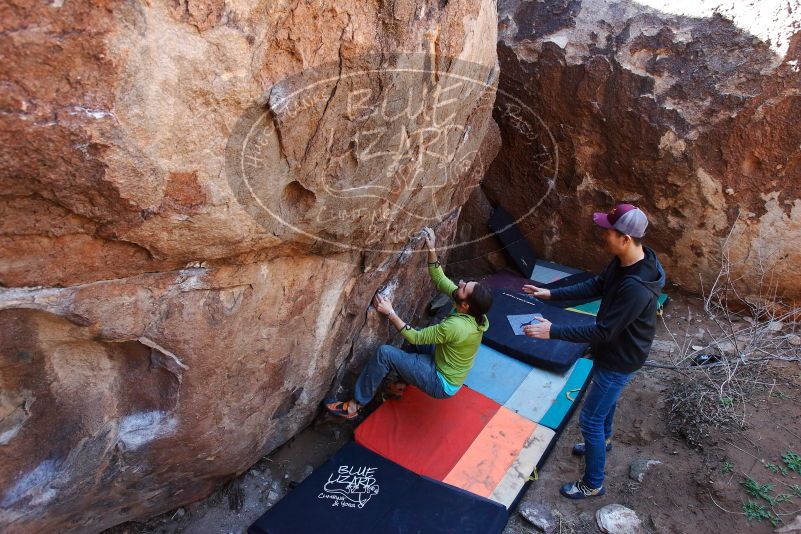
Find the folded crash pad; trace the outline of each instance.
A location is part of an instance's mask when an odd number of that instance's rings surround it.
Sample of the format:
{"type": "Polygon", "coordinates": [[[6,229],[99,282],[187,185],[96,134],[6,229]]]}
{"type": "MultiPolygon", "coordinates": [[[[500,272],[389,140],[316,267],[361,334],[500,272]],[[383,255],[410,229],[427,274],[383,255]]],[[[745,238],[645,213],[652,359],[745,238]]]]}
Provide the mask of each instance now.
{"type": "MultiPolygon", "coordinates": [[[[586,272],[571,275],[553,282],[547,283],[538,282],[524,277],[507,269],[503,269],[495,273],[486,276],[479,280],[482,284],[486,284],[490,289],[502,289],[513,293],[520,292],[523,285],[532,284],[547,289],[554,289],[582,282],[594,276],[592,273],[586,272]]],[[[577,300],[568,300],[548,301],[548,304],[560,308],[569,308],[592,302],[597,299],[581,299],[577,300]]]]}
{"type": "MultiPolygon", "coordinates": [[[[556,289],[569,286],[583,282],[595,276],[595,273],[585,272],[571,275],[554,282],[543,284],[540,286],[546,289],[556,289]]],[[[585,304],[593,301],[595,298],[588,298],[584,299],[569,299],[549,300],[548,303],[553,306],[561,308],[568,308],[585,304]]]]}
{"type": "Polygon", "coordinates": [[[535,264],[534,268],[530,275],[531,279],[540,284],[550,284],[569,277],[573,275],[586,273],[586,271],[579,269],[566,266],[553,262],[538,259],[535,264]]]}
{"type": "Polygon", "coordinates": [[[513,217],[499,205],[494,210],[488,222],[489,228],[503,244],[504,248],[521,274],[540,285],[552,283],[576,274],[583,274],[587,275],[586,271],[546,260],[538,259],[528,241],[517,226],[513,217]]]}
{"type": "Polygon", "coordinates": [[[498,206],[494,211],[488,222],[489,229],[496,235],[520,272],[526,275],[530,274],[535,266],[537,258],[526,239],[516,225],[514,219],[502,207],[498,206]]]}
{"type": "Polygon", "coordinates": [[[567,422],[588,384],[592,369],[592,361],[582,357],[564,374],[558,374],[533,367],[501,353],[485,345],[480,346],[474,365],[465,381],[467,385],[526,418],[559,432],[567,422]]]}
{"type": "Polygon", "coordinates": [[[502,290],[493,290],[493,305],[488,313],[490,327],[483,337],[485,344],[507,355],[511,356],[531,365],[557,373],[565,373],[588,348],[588,344],[551,339],[547,340],[536,339],[515,333],[525,321],[526,316],[540,314],[552,323],[577,325],[594,324],[595,318],[587,314],[577,313],[551,306],[540,300],[527,296],[523,293],[514,293],[502,290]],[[520,325],[515,325],[513,321],[519,321],[520,325]]]}
{"type": "Polygon", "coordinates": [[[567,276],[553,282],[543,283],[539,286],[548,289],[553,289],[570,286],[584,281],[594,277],[596,274],[586,271],[585,271],[567,276]]]}
{"type": "Polygon", "coordinates": [[[349,443],[255,522],[248,530],[248,534],[363,533],[445,533],[466,532],[478,534],[503,532],[507,517],[507,510],[498,503],[466,491],[412,472],[355,443],[349,443]]]}
{"type": "Polygon", "coordinates": [[[528,481],[529,475],[543,463],[553,441],[554,431],[522,417],[468,387],[461,388],[457,394],[447,399],[436,399],[429,397],[410,385],[400,400],[385,402],[357,428],[355,436],[358,443],[391,460],[419,474],[434,474],[433,478],[493,500],[510,508],[528,481]],[[481,422],[480,428],[476,428],[476,420],[481,422]]]}
{"type": "Polygon", "coordinates": [[[596,299],[589,302],[582,304],[569,307],[567,310],[593,316],[596,316],[600,308],[601,301],[600,299],[596,299]]]}
{"type": "Polygon", "coordinates": [[[512,292],[521,292],[523,285],[533,284],[533,281],[517,273],[507,269],[503,269],[490,275],[482,277],[478,281],[491,289],[500,289],[512,292]]]}

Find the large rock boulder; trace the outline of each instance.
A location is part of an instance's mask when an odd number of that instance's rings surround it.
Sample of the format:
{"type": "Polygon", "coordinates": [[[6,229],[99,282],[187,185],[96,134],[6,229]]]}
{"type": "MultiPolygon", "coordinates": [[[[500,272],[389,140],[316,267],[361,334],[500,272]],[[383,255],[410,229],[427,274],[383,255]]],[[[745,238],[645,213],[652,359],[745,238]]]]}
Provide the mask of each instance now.
{"type": "Polygon", "coordinates": [[[409,318],[427,302],[430,292],[418,229],[434,224],[444,245],[454,236],[457,212],[486,170],[474,162],[491,117],[497,79],[495,6],[491,0],[436,2],[236,2],[183,0],[179,2],[9,2],[0,11],[3,89],[0,170],[0,524],[2,532],[97,531],[128,519],[145,517],[202,497],[289,438],[312,418],[322,398],[394,332],[368,305],[377,288],[393,296],[399,312],[409,318]]]}
{"type": "Polygon", "coordinates": [[[757,291],[766,269],[774,268],[772,281],[785,296],[801,299],[801,253],[796,245],[801,237],[801,129],[796,118],[801,112],[801,6],[798,0],[787,2],[707,2],[680,3],[657,1],[549,0],[536,2],[507,0],[499,2],[499,58],[502,73],[494,117],[501,130],[503,145],[481,187],[492,205],[502,204],[517,217],[537,251],[546,258],[596,270],[606,261],[604,253],[587,253],[601,248],[591,221],[592,210],[608,210],[618,201],[637,202],[653,221],[647,240],[660,254],[671,279],[692,290],[699,290],[699,275],[711,283],[720,268],[720,246],[726,240],[733,278],[743,275],[745,294],[757,291]]]}

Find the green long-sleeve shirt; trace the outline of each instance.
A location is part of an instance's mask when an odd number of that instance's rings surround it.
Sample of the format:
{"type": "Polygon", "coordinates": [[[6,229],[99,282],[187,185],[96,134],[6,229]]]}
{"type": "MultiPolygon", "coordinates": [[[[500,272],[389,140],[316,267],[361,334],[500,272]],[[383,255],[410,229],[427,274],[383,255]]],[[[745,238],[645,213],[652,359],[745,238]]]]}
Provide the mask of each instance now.
{"type": "MultiPolygon", "coordinates": [[[[461,386],[472,366],[484,333],[490,327],[487,317],[483,315],[483,324],[479,325],[474,317],[468,314],[452,312],[448,317],[438,324],[421,329],[402,329],[402,335],[409,343],[417,345],[435,344],[434,358],[437,369],[448,383],[456,387],[461,386]]],[[[457,285],[446,276],[440,265],[428,265],[428,272],[437,289],[453,299],[453,292],[457,289],[457,285]]]]}

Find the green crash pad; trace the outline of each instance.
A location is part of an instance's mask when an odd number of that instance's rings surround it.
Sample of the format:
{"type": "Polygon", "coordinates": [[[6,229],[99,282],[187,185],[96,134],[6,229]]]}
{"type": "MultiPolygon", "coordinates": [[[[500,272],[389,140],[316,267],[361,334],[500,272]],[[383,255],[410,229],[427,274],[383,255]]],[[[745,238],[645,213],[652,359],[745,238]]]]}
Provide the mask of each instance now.
{"type": "MultiPolygon", "coordinates": [[[[575,306],[566,309],[570,311],[596,316],[600,308],[601,300],[597,299],[588,303],[575,306]]],[[[670,297],[663,293],[658,297],[658,305],[657,310],[660,312],[670,297]]]]}

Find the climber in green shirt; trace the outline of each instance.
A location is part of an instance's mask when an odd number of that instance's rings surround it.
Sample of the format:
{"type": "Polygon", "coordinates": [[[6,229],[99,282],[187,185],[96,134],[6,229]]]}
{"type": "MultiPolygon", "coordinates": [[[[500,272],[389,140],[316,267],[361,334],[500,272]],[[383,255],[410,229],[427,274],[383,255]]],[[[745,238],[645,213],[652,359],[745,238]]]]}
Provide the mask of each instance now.
{"type": "Polygon", "coordinates": [[[327,403],[326,407],[331,413],[350,419],[356,417],[360,408],[369,402],[388,373],[393,369],[403,382],[414,385],[434,398],[445,398],[455,394],[459,390],[472,366],[483,336],[489,325],[486,315],[492,305],[492,294],[486,286],[474,281],[455,283],[446,277],[436,255],[434,231],[426,227],[425,232],[428,254],[428,272],[437,289],[454,300],[454,308],[450,315],[440,323],[421,329],[412,328],[396,314],[389,299],[377,294],[372,301],[377,311],[387,317],[409,343],[420,346],[420,352],[410,353],[389,345],[382,345],[360,374],[355,387],[353,400],[327,403]]]}

